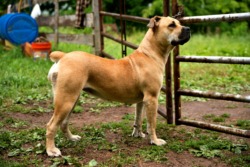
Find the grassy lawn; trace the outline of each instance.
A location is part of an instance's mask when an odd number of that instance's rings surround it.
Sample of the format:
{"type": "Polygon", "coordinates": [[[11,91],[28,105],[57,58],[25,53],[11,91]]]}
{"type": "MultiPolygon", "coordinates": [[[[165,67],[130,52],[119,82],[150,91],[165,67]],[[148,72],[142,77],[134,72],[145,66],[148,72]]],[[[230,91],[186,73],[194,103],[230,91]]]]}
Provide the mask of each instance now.
{"type": "MultiPolygon", "coordinates": [[[[45,126],[32,126],[32,123],[11,117],[12,114],[22,113],[31,114],[38,113],[46,115],[53,109],[52,104],[51,84],[47,81],[47,73],[52,63],[51,61],[35,60],[23,56],[19,47],[6,52],[1,45],[0,47],[0,154],[0,166],[64,166],[68,165],[77,166],[132,166],[136,164],[141,160],[147,163],[151,162],[163,166],[168,164],[168,153],[173,152],[177,155],[185,153],[189,154],[195,157],[202,157],[211,161],[215,159],[230,166],[248,167],[250,162],[249,146],[246,139],[238,140],[231,140],[223,137],[220,133],[197,129],[188,130],[184,127],[178,127],[171,125],[167,125],[164,121],[160,120],[156,131],[169,143],[163,147],[151,146],[147,143],[138,146],[138,143],[143,143],[142,139],[135,139],[130,137],[134,116],[126,113],[120,122],[102,123],[93,124],[79,128],[73,128],[73,132],[77,132],[83,138],[78,143],[72,142],[65,139],[61,133],[57,135],[56,140],[58,147],[65,149],[68,155],[57,158],[47,158],[45,151],[45,126]],[[88,155],[82,156],[87,150],[99,152],[107,159],[100,161],[94,158],[87,160],[88,155]],[[109,136],[121,136],[110,140],[109,136]]],[[[183,63],[181,66],[181,85],[183,88],[203,90],[213,90],[221,92],[232,93],[246,94],[250,92],[250,66],[244,65],[201,64],[195,63],[183,63]]],[[[250,46],[249,48],[250,34],[244,36],[237,37],[219,36],[210,36],[194,35],[188,43],[181,47],[181,55],[197,55],[238,56],[245,57],[250,56],[250,46]]],[[[61,43],[53,50],[61,50],[67,52],[75,50],[80,50],[88,52],[92,52],[92,48],[87,46],[61,43]]],[[[113,55],[119,57],[121,52],[120,46],[105,38],[105,51],[113,55]]],[[[92,107],[91,112],[100,113],[106,108],[121,106],[119,103],[105,102],[92,107]]],[[[139,44],[144,34],[139,32],[129,36],[128,41],[139,44]]],[[[93,103],[98,100],[85,94],[80,97],[80,102],[93,103]]],[[[250,127],[249,121],[240,120],[236,123],[248,130],[250,127]]],[[[75,110],[75,113],[79,113],[84,112],[82,106],[78,105],[75,110]]],[[[215,120],[216,116],[208,115],[204,119],[211,119],[215,120]]],[[[224,115],[219,119],[227,119],[228,115],[224,115]]],[[[145,121],[142,127],[146,128],[145,121]]],[[[127,52],[132,53],[131,48],[127,52]]]]}

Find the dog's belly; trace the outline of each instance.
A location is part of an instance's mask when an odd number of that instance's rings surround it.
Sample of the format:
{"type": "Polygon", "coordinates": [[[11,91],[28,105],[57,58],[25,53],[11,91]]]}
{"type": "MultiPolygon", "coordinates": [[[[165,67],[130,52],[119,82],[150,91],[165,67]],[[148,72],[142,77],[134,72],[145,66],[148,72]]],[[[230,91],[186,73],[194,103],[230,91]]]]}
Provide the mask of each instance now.
{"type": "Polygon", "coordinates": [[[137,92],[129,93],[131,92],[122,92],[115,89],[108,91],[101,91],[90,87],[86,87],[82,90],[90,94],[103,99],[113,101],[117,101],[119,102],[131,104],[141,102],[143,98],[143,93],[137,92]]]}

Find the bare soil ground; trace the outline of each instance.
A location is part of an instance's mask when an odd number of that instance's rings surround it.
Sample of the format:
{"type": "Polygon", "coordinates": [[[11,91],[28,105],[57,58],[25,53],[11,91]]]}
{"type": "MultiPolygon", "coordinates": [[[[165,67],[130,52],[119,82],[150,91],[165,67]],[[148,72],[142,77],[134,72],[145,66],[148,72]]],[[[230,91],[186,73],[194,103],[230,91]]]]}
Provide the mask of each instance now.
{"type": "MultiPolygon", "coordinates": [[[[209,122],[213,121],[204,118],[205,115],[212,114],[219,116],[226,113],[230,115],[222,124],[230,124],[235,123],[238,119],[250,120],[250,104],[244,103],[231,102],[214,100],[212,100],[205,102],[186,102],[182,104],[182,117],[194,120],[204,121],[209,122]]],[[[70,120],[72,126],[76,128],[81,128],[85,125],[108,122],[119,122],[125,114],[130,114],[134,113],[134,107],[130,106],[112,107],[104,109],[101,113],[89,112],[90,107],[87,103],[84,106],[84,112],[78,113],[73,113],[70,120]]],[[[154,162],[143,162],[142,160],[138,160],[137,164],[131,166],[148,167],[155,166],[153,167],[171,166],[175,167],[188,166],[223,167],[229,166],[218,158],[214,158],[210,159],[196,157],[188,152],[183,152],[179,154],[174,152],[168,152],[166,156],[168,158],[167,165],[162,164],[154,162]]],[[[26,114],[18,112],[14,113],[6,113],[6,116],[29,122],[33,127],[44,127],[49,120],[52,115],[52,112],[48,113],[32,113],[26,114]]],[[[83,151],[84,157],[86,162],[89,162],[92,158],[100,162],[104,160],[113,157],[111,152],[101,150],[95,151],[90,147],[83,151]]],[[[222,133],[223,136],[232,140],[247,139],[244,138],[222,133]]],[[[193,128],[182,125],[176,128],[183,128],[189,130],[193,128]]],[[[110,139],[107,140],[112,140],[112,138],[118,138],[120,137],[113,134],[111,134],[110,139]]],[[[148,141],[146,139],[145,142],[141,142],[140,144],[148,145],[148,141]]],[[[163,118],[159,116],[158,121],[165,121],[163,118]]],[[[133,151],[133,145],[132,147],[126,149],[133,151]]],[[[248,144],[250,145],[250,140],[248,140],[248,144]]],[[[165,108],[162,104],[161,108],[165,108]]],[[[44,157],[45,161],[46,163],[46,157],[44,157]]]]}

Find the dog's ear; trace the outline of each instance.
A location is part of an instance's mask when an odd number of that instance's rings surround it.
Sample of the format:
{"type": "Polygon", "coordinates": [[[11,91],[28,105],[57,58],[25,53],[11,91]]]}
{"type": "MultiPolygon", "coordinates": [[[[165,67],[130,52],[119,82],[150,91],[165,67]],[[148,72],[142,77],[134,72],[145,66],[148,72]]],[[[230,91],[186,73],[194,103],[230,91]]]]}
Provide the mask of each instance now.
{"type": "Polygon", "coordinates": [[[147,26],[149,28],[153,28],[159,25],[159,22],[161,18],[160,16],[154,16],[154,17],[150,19],[150,21],[147,26]]]}

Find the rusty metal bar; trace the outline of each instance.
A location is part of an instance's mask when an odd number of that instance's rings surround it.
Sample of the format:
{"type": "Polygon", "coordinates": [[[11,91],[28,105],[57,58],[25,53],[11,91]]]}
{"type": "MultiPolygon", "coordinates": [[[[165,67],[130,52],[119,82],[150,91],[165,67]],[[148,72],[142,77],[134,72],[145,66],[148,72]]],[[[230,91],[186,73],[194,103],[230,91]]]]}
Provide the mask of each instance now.
{"type": "Polygon", "coordinates": [[[185,125],[187,125],[200,128],[204,129],[213,130],[220,132],[222,132],[235,135],[239,136],[246,137],[250,138],[250,130],[245,130],[233,128],[219,125],[207,123],[199,121],[187,120],[180,120],[182,119],[178,120],[179,123],[185,125]]]}
{"type": "MultiPolygon", "coordinates": [[[[166,88],[165,86],[166,92],[165,90],[166,96],[166,104],[167,122],[169,124],[173,124],[173,103],[172,98],[173,100],[172,91],[172,73],[171,58],[171,54],[169,54],[166,65],[165,66],[165,80],[166,88]]],[[[170,4],[169,0],[163,0],[163,15],[165,16],[169,16],[170,12],[170,4]]]]}
{"type": "Polygon", "coordinates": [[[122,57],[127,56],[127,47],[128,46],[124,45],[124,41],[126,41],[126,21],[122,19],[124,18],[121,17],[122,14],[125,14],[126,10],[125,5],[125,1],[123,0],[118,1],[120,2],[120,19],[121,33],[120,35],[122,43],[121,44],[121,53],[122,57]]]}
{"type": "Polygon", "coordinates": [[[163,0],[163,16],[169,16],[170,14],[170,4],[169,0],[163,0]]]}
{"type": "Polygon", "coordinates": [[[168,117],[162,109],[158,108],[157,112],[163,117],[166,119],[168,118],[168,117]]]}
{"type": "Polygon", "coordinates": [[[174,56],[174,92],[175,102],[174,100],[175,104],[175,121],[176,125],[180,125],[179,124],[178,120],[181,118],[181,96],[179,92],[178,91],[180,88],[180,65],[179,61],[176,61],[176,57],[179,56],[179,46],[177,46],[174,50],[173,54],[174,56]]]}
{"type": "Polygon", "coordinates": [[[177,56],[176,59],[178,61],[185,62],[189,62],[206,63],[216,63],[233,64],[250,64],[250,58],[248,57],[229,57],[213,56],[177,56]]]}
{"type": "Polygon", "coordinates": [[[250,96],[235,95],[231,94],[225,94],[217,92],[202,91],[194,90],[188,90],[180,89],[177,91],[178,95],[190,96],[195,97],[199,97],[215,99],[225,100],[241,102],[250,102],[250,96]]]}
{"type": "Polygon", "coordinates": [[[127,46],[133,49],[137,49],[138,47],[138,46],[131,43],[127,41],[122,41],[121,39],[115,38],[112,36],[106,33],[103,32],[101,33],[102,35],[103,36],[110,39],[115,41],[119,43],[122,43],[127,46]]]}
{"type": "Polygon", "coordinates": [[[150,19],[148,18],[146,18],[135,16],[122,14],[122,15],[115,13],[108,12],[104,11],[100,11],[100,14],[104,16],[110,16],[118,19],[121,18],[128,21],[132,21],[146,24],[148,23],[150,19]]]}
{"type": "MultiPolygon", "coordinates": [[[[178,91],[180,88],[180,65],[179,61],[176,60],[176,57],[180,55],[179,50],[179,46],[176,46],[173,51],[173,56],[174,62],[173,60],[174,66],[174,95],[175,101],[174,99],[175,109],[175,124],[178,125],[179,123],[178,121],[181,117],[181,96],[178,92],[178,91]]],[[[172,0],[172,16],[176,15],[178,12],[178,5],[177,0],[172,0]]]]}
{"type": "Polygon", "coordinates": [[[116,59],[111,55],[109,54],[104,51],[102,51],[102,56],[105,57],[109,58],[110,59],[116,59]]]}
{"type": "Polygon", "coordinates": [[[241,21],[250,21],[250,12],[246,12],[248,13],[241,13],[229,14],[225,14],[211,15],[199,16],[183,17],[179,19],[180,22],[185,23],[193,23],[210,22],[219,22],[224,21],[224,22],[241,21]]]}

